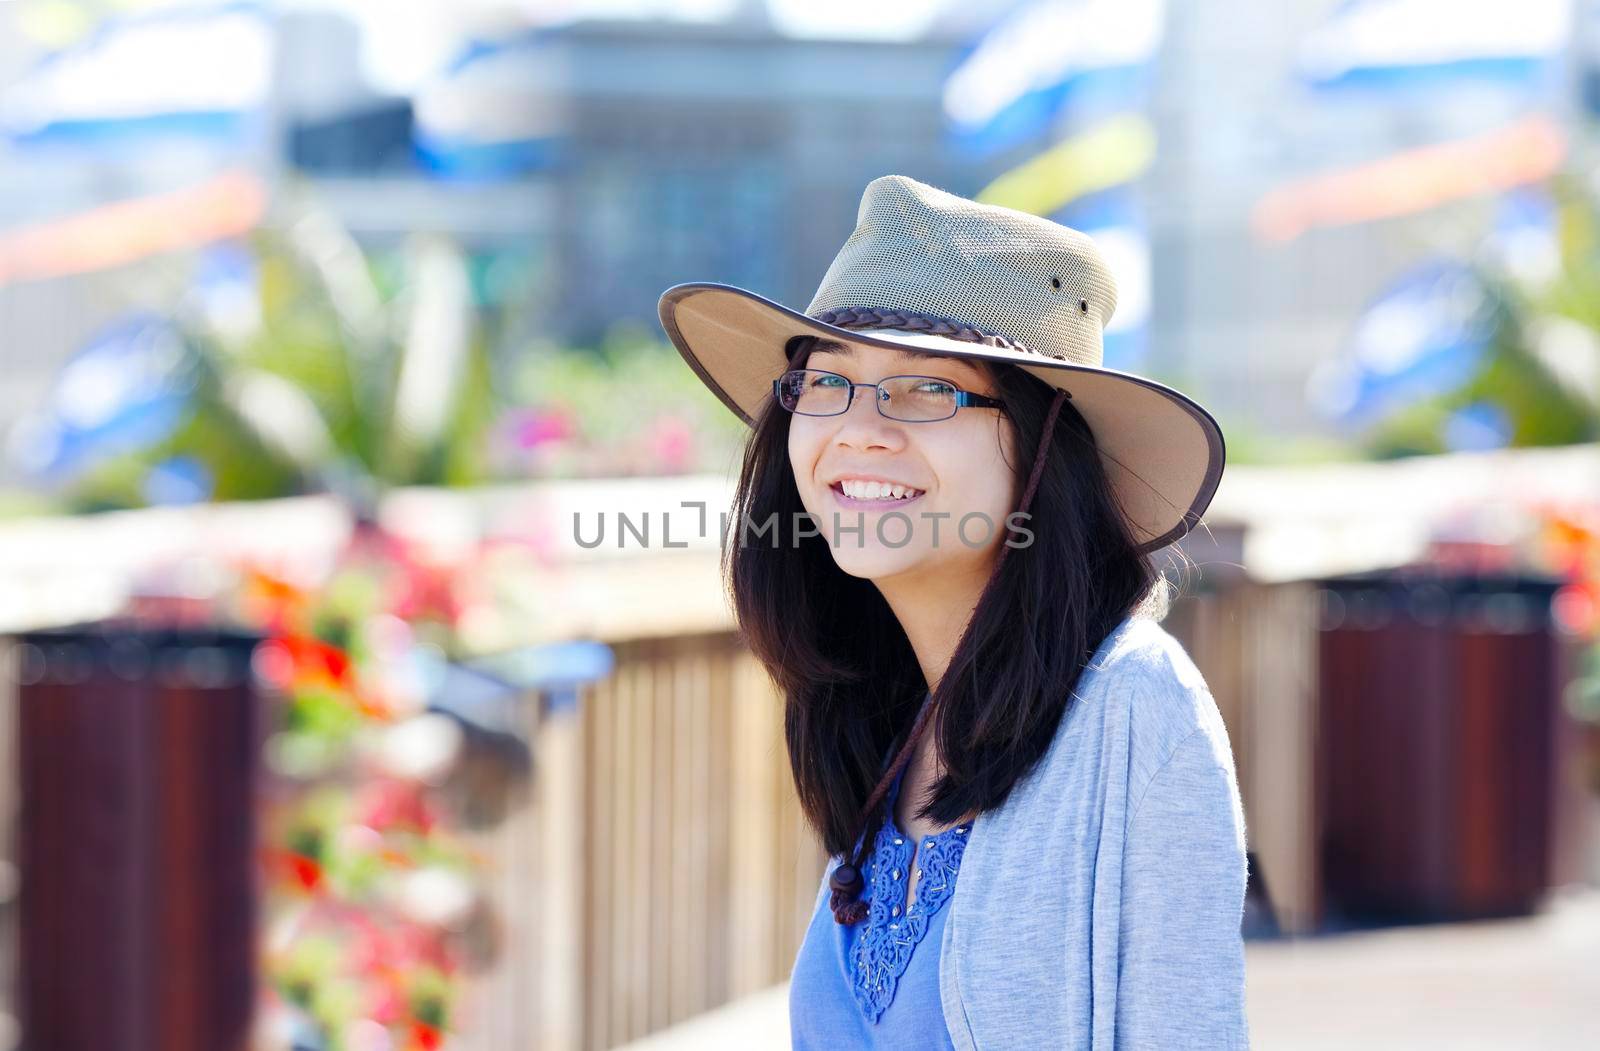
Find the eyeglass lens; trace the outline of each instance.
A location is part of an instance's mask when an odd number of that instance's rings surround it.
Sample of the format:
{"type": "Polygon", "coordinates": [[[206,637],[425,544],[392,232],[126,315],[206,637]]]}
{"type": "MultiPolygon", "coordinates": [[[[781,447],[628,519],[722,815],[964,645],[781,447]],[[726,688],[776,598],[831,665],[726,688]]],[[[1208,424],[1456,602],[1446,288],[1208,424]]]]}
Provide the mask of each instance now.
{"type": "MultiPolygon", "coordinates": [[[[878,386],[882,394],[862,387],[862,396],[880,398],[880,411],[892,418],[907,421],[929,421],[947,418],[955,414],[957,387],[935,377],[907,376],[886,377],[878,386]]],[[[794,370],[783,375],[780,387],[783,406],[790,411],[808,415],[834,415],[842,413],[849,407],[851,386],[847,378],[819,370],[794,370]]]]}

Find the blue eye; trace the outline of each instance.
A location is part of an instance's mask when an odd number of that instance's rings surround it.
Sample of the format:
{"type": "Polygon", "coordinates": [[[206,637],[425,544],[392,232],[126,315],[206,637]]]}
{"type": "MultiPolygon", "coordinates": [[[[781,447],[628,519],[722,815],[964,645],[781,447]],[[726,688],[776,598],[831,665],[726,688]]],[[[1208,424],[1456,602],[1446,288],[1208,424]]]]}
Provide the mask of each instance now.
{"type": "Polygon", "coordinates": [[[847,382],[840,376],[828,374],[819,374],[813,380],[812,385],[819,387],[841,387],[847,382]]]}

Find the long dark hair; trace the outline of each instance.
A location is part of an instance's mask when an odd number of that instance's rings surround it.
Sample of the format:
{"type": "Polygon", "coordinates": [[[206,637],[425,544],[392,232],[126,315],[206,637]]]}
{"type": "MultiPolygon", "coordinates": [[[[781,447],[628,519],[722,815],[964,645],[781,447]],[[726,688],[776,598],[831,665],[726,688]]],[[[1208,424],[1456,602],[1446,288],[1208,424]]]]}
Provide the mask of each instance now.
{"type": "MultiPolygon", "coordinates": [[[[851,855],[835,873],[835,912],[841,922],[856,922],[866,912],[859,900],[859,870],[882,822],[882,800],[922,733],[933,733],[944,771],[916,816],[944,826],[999,805],[1047,750],[1086,662],[1114,627],[1129,613],[1159,609],[1166,600],[1166,581],[1149,553],[1142,553],[1111,489],[1088,423],[1054,388],[1013,365],[969,359],[991,377],[1004,408],[996,425],[1014,427],[1019,461],[1010,465],[1025,492],[1031,543],[1001,549],[1001,557],[940,682],[930,692],[918,661],[895,615],[874,584],[838,569],[825,537],[795,535],[796,516],[805,513],[788,458],[789,413],[770,398],[745,448],[723,563],[742,637],[784,697],[786,743],[801,809],[830,855],[851,855]],[[774,527],[757,538],[745,537],[744,522],[774,527]]],[[[802,335],[786,346],[791,367],[801,367],[820,340],[802,335]]]]}

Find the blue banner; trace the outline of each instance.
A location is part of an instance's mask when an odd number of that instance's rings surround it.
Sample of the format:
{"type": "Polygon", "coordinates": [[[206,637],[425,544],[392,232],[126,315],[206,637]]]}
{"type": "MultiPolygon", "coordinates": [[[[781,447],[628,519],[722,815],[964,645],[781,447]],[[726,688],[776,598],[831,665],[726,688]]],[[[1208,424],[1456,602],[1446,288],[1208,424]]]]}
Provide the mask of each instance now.
{"type": "Polygon", "coordinates": [[[1062,119],[1080,123],[1115,113],[1144,108],[1164,27],[1164,0],[1034,0],[1013,11],[958,55],[944,86],[943,102],[949,147],[983,157],[1041,135],[1062,119]]]}
{"type": "Polygon", "coordinates": [[[187,415],[194,380],[191,360],[182,337],[170,321],[154,313],[140,311],[105,329],[65,364],[43,406],[19,422],[10,442],[11,460],[26,473],[42,481],[64,481],[107,457],[144,449],[169,436],[187,415]]]}
{"type": "Polygon", "coordinates": [[[439,177],[462,180],[502,180],[556,167],[567,158],[569,145],[568,86],[561,68],[560,50],[550,45],[558,38],[559,27],[530,30],[498,41],[473,41],[444,73],[417,91],[414,101],[414,151],[420,166],[439,177]]]}
{"type": "Polygon", "coordinates": [[[1327,364],[1312,375],[1308,397],[1326,416],[1346,425],[1361,426],[1418,400],[1454,390],[1469,380],[1481,366],[1490,340],[1484,289],[1468,267],[1453,259],[1438,259],[1416,267],[1390,286],[1366,308],[1352,332],[1344,361],[1327,364]]]}
{"type": "Polygon", "coordinates": [[[1532,95],[1558,90],[1563,76],[1563,56],[1572,26],[1572,0],[1389,0],[1347,0],[1302,41],[1297,63],[1301,80],[1318,91],[1357,91],[1389,96],[1440,89],[1457,90],[1466,82],[1482,82],[1532,95]]]}
{"type": "Polygon", "coordinates": [[[259,140],[268,127],[265,112],[273,69],[273,30],[269,16],[258,3],[243,2],[207,6],[170,8],[106,19],[84,40],[51,54],[0,93],[0,138],[19,148],[109,148],[173,139],[237,146],[259,140]]]}

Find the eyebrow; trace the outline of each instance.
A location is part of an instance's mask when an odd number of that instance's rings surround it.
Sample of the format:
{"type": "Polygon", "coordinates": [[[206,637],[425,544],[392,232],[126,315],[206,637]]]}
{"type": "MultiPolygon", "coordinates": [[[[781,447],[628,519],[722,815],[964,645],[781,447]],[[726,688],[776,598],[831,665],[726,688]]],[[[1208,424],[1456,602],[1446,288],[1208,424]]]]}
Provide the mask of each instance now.
{"type": "MultiPolygon", "coordinates": [[[[957,356],[940,354],[907,348],[892,348],[894,352],[913,360],[935,364],[950,365],[966,369],[973,374],[981,376],[981,370],[966,359],[957,356]]],[[[855,358],[857,348],[853,345],[830,340],[822,340],[812,348],[812,353],[832,353],[849,358],[855,358]]]]}

